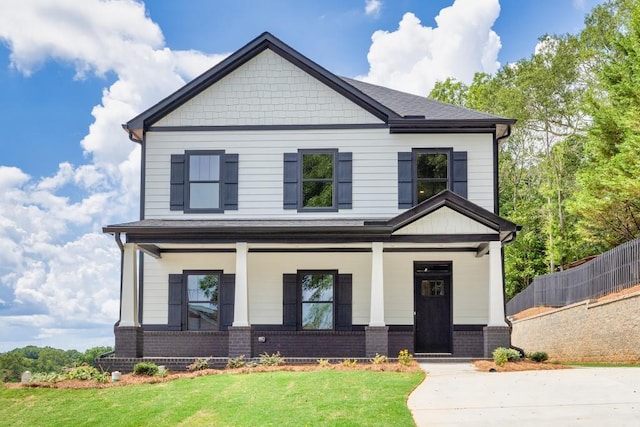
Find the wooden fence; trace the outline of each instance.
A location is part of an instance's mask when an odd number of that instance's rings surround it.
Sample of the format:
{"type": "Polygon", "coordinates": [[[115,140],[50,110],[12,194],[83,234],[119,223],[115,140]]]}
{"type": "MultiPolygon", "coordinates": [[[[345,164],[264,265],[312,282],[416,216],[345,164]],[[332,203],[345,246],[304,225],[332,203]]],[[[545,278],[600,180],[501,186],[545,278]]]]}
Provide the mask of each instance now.
{"type": "Polygon", "coordinates": [[[513,298],[506,305],[506,315],[513,315],[529,308],[539,306],[561,307],[576,302],[598,297],[627,288],[634,286],[640,282],[640,238],[623,244],[580,266],[564,271],[536,277],[528,287],[513,298]]]}

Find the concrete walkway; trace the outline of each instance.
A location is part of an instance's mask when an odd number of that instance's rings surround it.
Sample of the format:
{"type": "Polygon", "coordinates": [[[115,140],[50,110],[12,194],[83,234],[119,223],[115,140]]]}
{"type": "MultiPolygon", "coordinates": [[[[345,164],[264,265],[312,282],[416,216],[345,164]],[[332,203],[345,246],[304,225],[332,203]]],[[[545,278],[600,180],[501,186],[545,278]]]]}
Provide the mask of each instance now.
{"type": "Polygon", "coordinates": [[[537,426],[596,426],[635,427],[640,426],[640,368],[577,368],[558,370],[493,373],[479,372],[469,363],[431,363],[420,365],[427,373],[426,380],[409,396],[408,405],[418,426],[515,426],[520,427],[537,426]]]}

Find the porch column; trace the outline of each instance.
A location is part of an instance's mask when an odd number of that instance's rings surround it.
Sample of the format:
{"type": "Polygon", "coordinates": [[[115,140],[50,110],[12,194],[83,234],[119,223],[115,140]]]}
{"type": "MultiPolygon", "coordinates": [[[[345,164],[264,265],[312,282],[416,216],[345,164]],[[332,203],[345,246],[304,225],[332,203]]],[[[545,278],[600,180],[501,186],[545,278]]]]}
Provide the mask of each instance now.
{"type": "Polygon", "coordinates": [[[248,289],[247,266],[247,260],[248,248],[246,242],[238,242],[236,245],[236,257],[235,280],[234,314],[233,327],[249,327],[248,314],[248,289]]]}
{"type": "Polygon", "coordinates": [[[504,302],[503,277],[502,268],[502,253],[501,248],[502,246],[500,241],[490,241],[489,246],[489,317],[487,326],[491,327],[496,326],[507,326],[505,321],[504,302]]]}
{"type": "Polygon", "coordinates": [[[372,357],[378,354],[388,356],[388,328],[385,324],[384,311],[383,245],[383,242],[372,242],[372,262],[371,285],[370,316],[369,325],[365,327],[365,347],[366,357],[372,357]]]}
{"type": "Polygon", "coordinates": [[[135,244],[128,243],[123,245],[122,261],[121,282],[122,291],[121,300],[120,327],[139,327],[138,317],[138,295],[137,272],[137,253],[135,244]]]}
{"type": "Polygon", "coordinates": [[[369,327],[386,327],[384,317],[384,290],[383,267],[383,242],[372,242],[372,264],[371,287],[370,314],[370,318],[369,327]]]}
{"type": "Polygon", "coordinates": [[[501,241],[491,241],[489,245],[489,317],[487,326],[483,328],[484,352],[484,357],[490,358],[495,348],[510,346],[510,330],[505,321],[504,302],[501,241]]]}

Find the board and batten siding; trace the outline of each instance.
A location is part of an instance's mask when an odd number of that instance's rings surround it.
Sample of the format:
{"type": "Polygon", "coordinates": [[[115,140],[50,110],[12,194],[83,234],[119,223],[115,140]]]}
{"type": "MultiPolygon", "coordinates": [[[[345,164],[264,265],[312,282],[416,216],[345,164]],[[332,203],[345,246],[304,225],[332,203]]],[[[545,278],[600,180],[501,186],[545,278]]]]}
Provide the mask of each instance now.
{"type": "Polygon", "coordinates": [[[218,126],[259,125],[284,125],[382,123],[382,121],[277,54],[267,49],[253,58],[158,121],[154,126],[205,126],[214,124],[218,126]]]}
{"type": "Polygon", "coordinates": [[[414,261],[430,262],[452,261],[453,324],[487,324],[488,319],[489,265],[489,256],[484,256],[479,258],[475,257],[475,252],[432,253],[416,252],[385,252],[384,257],[384,274],[385,322],[390,325],[397,324],[413,324],[413,312],[410,308],[414,307],[414,282],[413,265],[414,261]]]}
{"type": "MultiPolygon", "coordinates": [[[[352,324],[369,324],[370,309],[371,253],[319,253],[248,253],[248,259],[249,320],[251,324],[281,325],[283,317],[283,274],[294,274],[299,270],[337,270],[341,274],[351,274],[353,290],[352,324]]],[[[413,261],[453,261],[453,316],[455,324],[486,324],[488,317],[488,284],[489,278],[488,255],[477,259],[474,252],[431,253],[419,252],[384,252],[385,322],[390,325],[413,325],[413,261]]],[[[168,308],[168,274],[180,274],[184,270],[222,270],[226,274],[235,274],[235,253],[172,253],[164,255],[159,261],[144,254],[143,324],[167,324],[168,308]]]]}
{"type": "Polygon", "coordinates": [[[440,208],[426,216],[411,223],[399,229],[392,234],[396,235],[436,234],[494,234],[496,231],[445,206],[440,208]]]}
{"type": "Polygon", "coordinates": [[[494,209],[493,134],[390,134],[388,129],[343,129],[335,130],[211,131],[151,132],[146,133],[145,208],[145,219],[194,219],[217,218],[231,219],[298,218],[354,217],[387,218],[402,212],[398,207],[398,152],[409,152],[414,148],[436,148],[451,147],[455,151],[466,151],[468,159],[468,199],[489,211],[494,209]],[[283,209],[283,156],[285,152],[295,152],[299,149],[319,149],[332,148],[353,154],[352,172],[352,209],[345,209],[332,213],[301,213],[283,209]],[[223,214],[187,214],[169,209],[170,158],[171,154],[183,154],[187,150],[222,150],[239,155],[238,210],[227,211],[223,214]]]}

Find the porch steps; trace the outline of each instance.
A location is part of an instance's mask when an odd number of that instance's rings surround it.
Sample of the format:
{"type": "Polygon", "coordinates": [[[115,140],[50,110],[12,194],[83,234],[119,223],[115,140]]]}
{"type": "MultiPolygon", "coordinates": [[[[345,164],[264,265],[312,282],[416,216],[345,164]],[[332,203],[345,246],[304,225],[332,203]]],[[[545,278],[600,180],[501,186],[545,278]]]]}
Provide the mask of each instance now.
{"type": "Polygon", "coordinates": [[[420,363],[469,363],[475,360],[492,360],[490,359],[485,359],[481,357],[453,357],[451,353],[414,353],[414,360],[420,363]]]}

